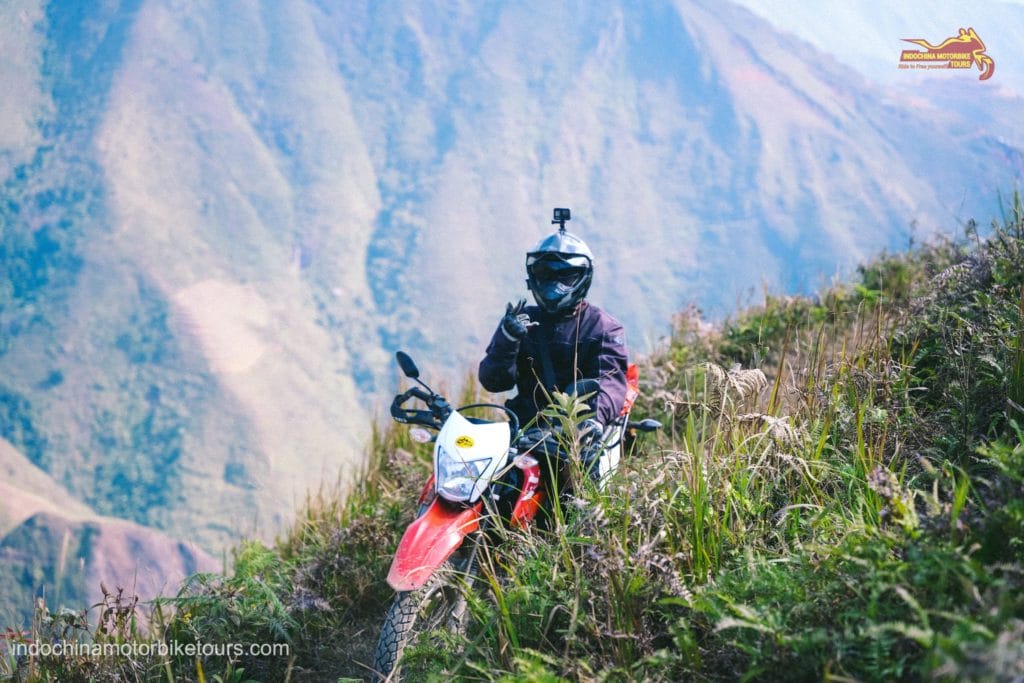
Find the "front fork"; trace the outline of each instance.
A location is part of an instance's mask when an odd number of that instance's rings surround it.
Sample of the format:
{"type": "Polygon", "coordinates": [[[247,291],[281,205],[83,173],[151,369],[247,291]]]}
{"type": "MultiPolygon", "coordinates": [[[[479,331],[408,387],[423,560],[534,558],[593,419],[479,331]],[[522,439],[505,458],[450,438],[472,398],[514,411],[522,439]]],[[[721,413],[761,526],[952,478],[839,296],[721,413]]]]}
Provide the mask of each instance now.
{"type": "MultiPolygon", "coordinates": [[[[388,583],[397,591],[413,590],[424,584],[433,572],[450,559],[459,571],[470,575],[475,569],[478,537],[493,520],[493,514],[483,514],[484,501],[477,501],[473,506],[458,508],[437,498],[435,490],[433,474],[426,483],[420,494],[417,516],[404,533],[396,550],[388,576],[388,583]]],[[[544,502],[539,463],[534,458],[520,455],[513,459],[513,466],[519,470],[519,492],[510,511],[509,523],[515,527],[525,526],[533,519],[544,502]]],[[[497,482],[491,488],[491,494],[497,490],[497,482]]],[[[488,508],[494,510],[489,501],[488,508]]]]}
{"type": "Polygon", "coordinates": [[[421,517],[427,510],[436,495],[434,491],[435,476],[432,472],[422,490],[418,501],[418,505],[416,514],[416,518],[421,517]]]}

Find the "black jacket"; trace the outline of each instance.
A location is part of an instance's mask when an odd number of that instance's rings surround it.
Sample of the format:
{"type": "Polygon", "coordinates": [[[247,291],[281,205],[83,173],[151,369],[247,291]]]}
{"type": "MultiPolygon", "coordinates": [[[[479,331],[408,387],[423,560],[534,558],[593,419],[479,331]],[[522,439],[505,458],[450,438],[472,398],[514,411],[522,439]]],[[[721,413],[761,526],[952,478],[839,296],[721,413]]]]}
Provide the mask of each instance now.
{"type": "Polygon", "coordinates": [[[500,392],[518,388],[518,394],[506,402],[524,424],[549,404],[541,387],[544,374],[539,345],[547,340],[557,390],[564,390],[576,380],[592,378],[598,380],[600,387],[595,406],[597,419],[605,426],[619,416],[625,400],[628,357],[623,327],[613,316],[584,301],[574,312],[562,318],[553,319],[536,306],[526,307],[525,312],[540,325],[529,327],[527,338],[521,342],[510,340],[503,332],[500,325],[494,334],[479,367],[479,379],[484,388],[492,392],[500,392]]]}

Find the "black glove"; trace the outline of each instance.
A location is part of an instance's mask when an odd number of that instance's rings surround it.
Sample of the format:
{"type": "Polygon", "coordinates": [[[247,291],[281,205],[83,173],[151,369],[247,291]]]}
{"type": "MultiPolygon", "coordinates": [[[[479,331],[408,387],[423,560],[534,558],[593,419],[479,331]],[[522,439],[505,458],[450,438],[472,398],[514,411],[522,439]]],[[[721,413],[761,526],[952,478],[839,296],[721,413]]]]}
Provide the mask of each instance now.
{"type": "Polygon", "coordinates": [[[526,299],[522,297],[514,308],[512,303],[508,303],[506,313],[501,322],[500,326],[503,333],[510,341],[520,341],[526,337],[528,332],[528,328],[539,324],[530,319],[528,314],[523,312],[526,305],[526,299]]]}

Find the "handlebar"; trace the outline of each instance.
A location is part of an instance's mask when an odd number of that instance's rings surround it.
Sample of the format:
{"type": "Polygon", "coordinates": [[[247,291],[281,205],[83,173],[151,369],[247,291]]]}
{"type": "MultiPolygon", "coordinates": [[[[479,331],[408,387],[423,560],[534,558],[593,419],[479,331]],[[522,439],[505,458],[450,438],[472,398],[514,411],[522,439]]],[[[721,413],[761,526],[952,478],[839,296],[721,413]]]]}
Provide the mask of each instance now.
{"type": "MultiPolygon", "coordinates": [[[[390,413],[395,421],[405,424],[415,424],[439,430],[454,410],[447,400],[421,382],[422,388],[414,386],[394,398],[390,408],[390,413]],[[408,409],[403,407],[405,403],[414,398],[426,404],[427,410],[408,409]]],[[[461,406],[458,411],[474,408],[486,407],[500,410],[507,415],[516,446],[528,450],[539,447],[547,454],[556,454],[563,455],[564,449],[561,445],[559,436],[562,431],[556,424],[545,430],[535,426],[519,435],[520,424],[517,416],[508,406],[486,403],[461,406]]],[[[650,419],[626,422],[626,418],[618,418],[625,422],[622,429],[646,432],[654,431],[662,426],[659,422],[650,419]]],[[[585,440],[590,444],[604,436],[600,434],[592,434],[585,440]]],[[[603,445],[611,448],[619,442],[603,445]]],[[[410,366],[412,359],[407,359],[410,366]]]]}
{"type": "MultiPolygon", "coordinates": [[[[424,390],[418,387],[413,387],[394,397],[390,409],[390,413],[395,421],[405,424],[416,424],[436,429],[440,429],[453,410],[448,401],[441,396],[424,390]],[[419,399],[427,405],[427,410],[408,409],[403,407],[405,403],[412,399],[419,399]]],[[[482,403],[463,406],[456,409],[460,411],[473,408],[492,408],[502,411],[508,416],[511,434],[516,435],[519,430],[519,423],[516,414],[505,406],[487,403],[482,403]]]]}
{"type": "Polygon", "coordinates": [[[492,403],[480,403],[461,406],[456,410],[460,411],[473,408],[491,408],[499,410],[505,413],[508,418],[510,426],[510,433],[514,438],[519,430],[519,423],[518,416],[510,409],[506,406],[492,403]]]}
{"type": "MultiPolygon", "coordinates": [[[[517,448],[524,452],[535,451],[544,455],[556,457],[562,460],[568,460],[571,455],[562,436],[564,431],[560,425],[551,425],[547,427],[533,427],[524,431],[516,441],[517,448]]],[[[590,445],[599,440],[601,435],[595,433],[581,442],[581,446],[590,445]]]]}
{"type": "Polygon", "coordinates": [[[390,408],[390,413],[395,421],[405,424],[417,424],[440,429],[445,419],[450,415],[452,408],[444,398],[436,394],[429,393],[418,387],[413,387],[395,397],[390,408]],[[428,410],[418,410],[402,408],[404,404],[412,398],[419,399],[427,405],[428,410]]]}

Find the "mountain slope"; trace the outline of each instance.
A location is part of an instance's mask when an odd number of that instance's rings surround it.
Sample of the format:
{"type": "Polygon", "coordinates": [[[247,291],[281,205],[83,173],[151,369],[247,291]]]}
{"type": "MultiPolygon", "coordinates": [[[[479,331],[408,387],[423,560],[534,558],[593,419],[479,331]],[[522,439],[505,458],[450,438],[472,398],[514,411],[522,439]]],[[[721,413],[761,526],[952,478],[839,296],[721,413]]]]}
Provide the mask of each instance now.
{"type": "MultiPolygon", "coordinates": [[[[107,517],[73,518],[58,512],[40,511],[28,518],[0,539],[0,576],[6,585],[38,587],[34,597],[43,598],[49,606],[74,606],[77,610],[89,609],[103,601],[103,590],[123,590],[126,596],[137,596],[142,603],[174,593],[186,578],[198,572],[222,571],[223,564],[201,549],[169,537],[161,532],[124,520],[107,517]]],[[[21,591],[10,591],[0,602],[0,618],[15,628],[31,623],[33,604],[21,591]]]]}
{"type": "Polygon", "coordinates": [[[407,346],[439,373],[474,364],[507,300],[523,294],[523,253],[548,230],[551,206],[571,206],[573,223],[598,255],[593,299],[624,319],[634,348],[650,348],[674,313],[691,301],[718,315],[759,286],[806,292],[875,250],[906,246],[913,223],[919,236],[995,211],[995,201],[1024,171],[1020,150],[997,129],[1022,109],[1019,99],[998,99],[1004,115],[978,122],[929,107],[878,86],[735,5],[682,0],[642,6],[610,0],[581,5],[265,2],[242,7],[143,0],[88,4],[20,0],[3,8],[1,82],[13,96],[4,105],[0,217],[0,434],[87,507],[217,549],[243,533],[271,537],[321,479],[350,479],[358,468],[369,422],[395,381],[389,352],[407,346]]]}
{"type": "Polygon", "coordinates": [[[35,466],[5,440],[0,439],[0,539],[27,519],[40,512],[59,513],[71,519],[83,519],[96,516],[89,508],[74,499],[47,474],[35,466]]]}
{"type": "Polygon", "coordinates": [[[97,514],[81,503],[5,441],[0,439],[0,575],[8,588],[0,602],[0,622],[10,625],[25,624],[31,620],[33,604],[28,595],[33,593],[48,600],[51,605],[91,606],[103,601],[101,584],[117,590],[121,588],[145,601],[174,592],[185,577],[199,571],[211,572],[223,569],[222,563],[195,545],[182,543],[148,527],[97,514]]]}

